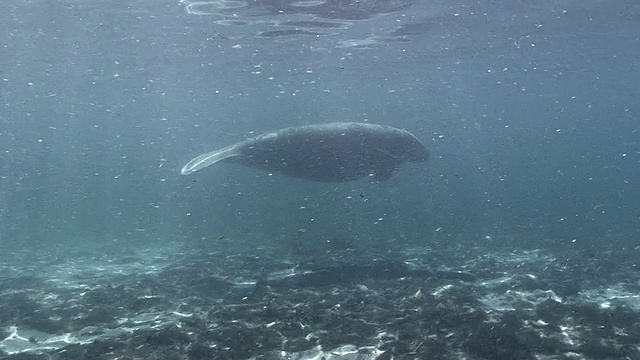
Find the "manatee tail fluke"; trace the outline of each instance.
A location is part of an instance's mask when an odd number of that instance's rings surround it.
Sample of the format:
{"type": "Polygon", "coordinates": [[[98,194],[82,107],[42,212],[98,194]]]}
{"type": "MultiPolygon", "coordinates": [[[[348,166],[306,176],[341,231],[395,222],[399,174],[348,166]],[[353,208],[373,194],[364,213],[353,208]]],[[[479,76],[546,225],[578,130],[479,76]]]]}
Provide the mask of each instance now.
{"type": "Polygon", "coordinates": [[[190,161],[182,168],[181,173],[183,175],[187,175],[204,168],[226,159],[233,157],[237,155],[233,146],[229,146],[229,147],[219,150],[202,154],[196,157],[190,161]]]}

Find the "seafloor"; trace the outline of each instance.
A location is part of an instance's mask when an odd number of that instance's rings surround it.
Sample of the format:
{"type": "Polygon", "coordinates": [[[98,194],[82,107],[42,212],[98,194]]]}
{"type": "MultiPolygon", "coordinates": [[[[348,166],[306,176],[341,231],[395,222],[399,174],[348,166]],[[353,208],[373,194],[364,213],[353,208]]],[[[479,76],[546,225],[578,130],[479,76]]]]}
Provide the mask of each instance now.
{"type": "Polygon", "coordinates": [[[311,246],[308,240],[270,246],[228,238],[185,244],[143,245],[117,241],[98,247],[61,247],[4,252],[0,256],[0,349],[0,359],[424,359],[640,359],[640,295],[638,250],[603,245],[597,249],[559,240],[547,240],[524,251],[522,244],[526,241],[515,236],[508,240],[483,238],[469,241],[447,237],[426,241],[428,245],[409,245],[401,240],[347,239],[335,239],[311,246]]]}

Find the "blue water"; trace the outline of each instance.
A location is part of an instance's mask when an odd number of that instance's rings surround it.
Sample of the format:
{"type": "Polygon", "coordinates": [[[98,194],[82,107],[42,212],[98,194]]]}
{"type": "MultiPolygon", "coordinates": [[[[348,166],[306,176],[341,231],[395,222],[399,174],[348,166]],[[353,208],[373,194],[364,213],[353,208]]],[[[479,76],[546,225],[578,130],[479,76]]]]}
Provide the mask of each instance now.
{"type": "Polygon", "coordinates": [[[175,1],[7,1],[0,13],[0,242],[3,249],[127,241],[168,243],[228,237],[271,243],[303,234],[311,242],[346,236],[362,242],[392,239],[417,242],[520,238],[528,247],[545,238],[594,248],[604,241],[636,246],[640,233],[640,16],[638,1],[492,1],[390,2],[375,0],[344,2],[341,12],[321,12],[326,2],[298,2],[281,9],[268,2],[221,2],[195,6],[175,1]],[[194,156],[278,128],[335,121],[371,122],[407,129],[421,139],[432,152],[428,163],[404,165],[388,182],[378,182],[367,179],[341,184],[313,183],[223,163],[189,176],[180,176],[180,168],[194,156]],[[330,21],[308,29],[279,25],[288,21],[330,21]]]}

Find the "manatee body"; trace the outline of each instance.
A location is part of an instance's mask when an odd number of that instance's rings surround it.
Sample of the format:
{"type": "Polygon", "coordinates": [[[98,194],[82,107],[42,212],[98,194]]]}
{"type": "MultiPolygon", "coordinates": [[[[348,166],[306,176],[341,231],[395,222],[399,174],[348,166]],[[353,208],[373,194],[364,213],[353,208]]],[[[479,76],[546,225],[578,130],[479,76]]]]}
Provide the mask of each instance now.
{"type": "Polygon", "coordinates": [[[362,123],[346,122],[348,123],[331,123],[287,128],[245,140],[219,150],[203,154],[193,159],[183,167],[181,174],[187,175],[219,162],[236,163],[272,172],[277,172],[293,177],[309,180],[327,182],[344,182],[371,176],[379,180],[387,180],[400,165],[407,161],[416,162],[425,161],[429,155],[428,150],[414,135],[407,131],[387,126],[362,123]]]}

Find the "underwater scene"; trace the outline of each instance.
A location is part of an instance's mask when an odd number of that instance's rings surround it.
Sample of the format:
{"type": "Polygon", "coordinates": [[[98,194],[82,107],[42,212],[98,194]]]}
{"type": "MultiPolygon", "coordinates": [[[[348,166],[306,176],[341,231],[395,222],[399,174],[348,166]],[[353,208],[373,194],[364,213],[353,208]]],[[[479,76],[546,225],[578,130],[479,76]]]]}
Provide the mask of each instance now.
{"type": "Polygon", "coordinates": [[[551,360],[640,359],[640,2],[633,0],[4,0],[0,5],[0,359],[57,360],[197,360],[214,359],[247,360],[551,360]]]}

